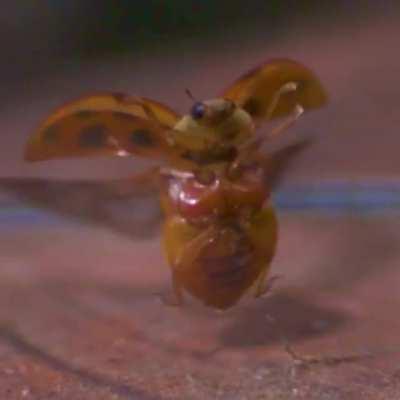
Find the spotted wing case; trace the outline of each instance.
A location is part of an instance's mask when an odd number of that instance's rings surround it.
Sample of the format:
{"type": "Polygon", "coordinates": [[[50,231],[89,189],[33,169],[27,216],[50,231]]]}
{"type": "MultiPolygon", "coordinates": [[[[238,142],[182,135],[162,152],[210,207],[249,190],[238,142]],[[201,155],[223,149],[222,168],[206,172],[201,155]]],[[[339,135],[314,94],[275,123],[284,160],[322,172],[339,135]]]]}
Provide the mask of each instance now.
{"type": "Polygon", "coordinates": [[[55,158],[99,156],[124,156],[132,154],[147,157],[162,158],[170,151],[167,139],[167,131],[175,125],[179,117],[176,113],[167,107],[153,100],[113,93],[101,93],[82,98],[67,104],[54,112],[41,124],[28,142],[25,152],[25,159],[29,161],[37,161],[55,158]]]}
{"type": "Polygon", "coordinates": [[[306,110],[320,107],[325,104],[327,97],[323,88],[318,79],[311,70],[299,63],[288,59],[276,59],[265,63],[251,70],[242,76],[223,92],[222,97],[230,99],[243,108],[258,122],[270,118],[282,117],[287,115],[292,112],[296,104],[300,104],[306,110]],[[297,84],[297,90],[282,95],[272,113],[268,115],[270,105],[273,99],[273,97],[282,86],[289,82],[293,82],[297,84]]]}

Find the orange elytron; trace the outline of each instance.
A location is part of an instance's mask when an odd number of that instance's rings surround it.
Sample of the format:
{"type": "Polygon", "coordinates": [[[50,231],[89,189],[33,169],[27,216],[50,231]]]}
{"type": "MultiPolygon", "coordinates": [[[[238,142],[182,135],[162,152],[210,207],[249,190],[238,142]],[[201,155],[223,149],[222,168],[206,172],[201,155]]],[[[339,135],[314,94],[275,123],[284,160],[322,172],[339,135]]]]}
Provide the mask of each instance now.
{"type": "Polygon", "coordinates": [[[264,166],[269,164],[270,159],[260,153],[260,147],[272,136],[278,135],[291,125],[304,111],[320,107],[326,102],[326,95],[319,81],[310,70],[297,62],[278,58],[255,68],[237,80],[217,98],[194,103],[189,114],[181,116],[158,102],[144,98],[112,93],[100,93],[71,102],[53,113],[44,121],[29,141],[25,155],[26,160],[34,161],[65,157],[112,156],[141,156],[160,160],[160,167],[142,175],[142,182],[155,178],[161,193],[161,204],[165,214],[164,232],[164,244],[172,275],[174,293],[177,301],[182,303],[183,289],[207,305],[224,310],[236,304],[245,292],[254,287],[256,297],[262,295],[268,287],[267,278],[270,263],[274,255],[277,239],[277,222],[270,201],[271,183],[265,180],[264,166]],[[266,135],[255,134],[259,125],[278,117],[284,117],[283,121],[266,135]]]}

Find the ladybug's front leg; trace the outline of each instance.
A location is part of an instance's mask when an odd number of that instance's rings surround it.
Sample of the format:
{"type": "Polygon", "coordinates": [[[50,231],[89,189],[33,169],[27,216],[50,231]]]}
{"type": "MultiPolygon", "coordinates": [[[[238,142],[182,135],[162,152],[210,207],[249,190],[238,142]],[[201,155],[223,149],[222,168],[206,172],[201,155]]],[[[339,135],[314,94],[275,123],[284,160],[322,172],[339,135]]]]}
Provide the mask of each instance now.
{"type": "Polygon", "coordinates": [[[175,307],[179,307],[183,305],[184,303],[183,288],[178,279],[176,274],[173,270],[172,273],[172,287],[170,292],[162,298],[163,302],[168,306],[175,307]]]}

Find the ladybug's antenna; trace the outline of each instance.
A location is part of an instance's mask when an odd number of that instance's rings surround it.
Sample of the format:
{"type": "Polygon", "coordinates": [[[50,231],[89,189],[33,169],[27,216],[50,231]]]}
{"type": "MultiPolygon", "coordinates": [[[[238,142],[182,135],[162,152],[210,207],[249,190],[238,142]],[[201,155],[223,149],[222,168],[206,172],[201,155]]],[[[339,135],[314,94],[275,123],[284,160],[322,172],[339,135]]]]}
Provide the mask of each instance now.
{"type": "Polygon", "coordinates": [[[185,91],[186,95],[194,102],[195,102],[195,103],[199,101],[195,98],[190,89],[186,88],[185,91]]]}

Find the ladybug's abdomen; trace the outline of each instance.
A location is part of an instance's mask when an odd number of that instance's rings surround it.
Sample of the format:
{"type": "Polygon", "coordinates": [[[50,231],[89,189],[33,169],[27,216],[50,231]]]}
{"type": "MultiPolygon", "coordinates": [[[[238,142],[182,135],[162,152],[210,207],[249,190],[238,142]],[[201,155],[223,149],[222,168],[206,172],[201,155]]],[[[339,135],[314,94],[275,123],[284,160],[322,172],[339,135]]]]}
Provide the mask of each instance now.
{"type": "Polygon", "coordinates": [[[255,212],[243,226],[233,219],[222,223],[217,223],[211,227],[196,227],[180,216],[172,215],[167,218],[164,227],[164,243],[170,266],[179,285],[183,287],[195,297],[199,299],[207,305],[221,309],[225,309],[236,304],[242,296],[268,268],[275,251],[277,236],[277,229],[275,216],[272,207],[268,207],[255,212]]]}
{"type": "Polygon", "coordinates": [[[203,247],[194,261],[191,266],[178,271],[176,275],[186,289],[194,296],[200,299],[207,305],[221,309],[225,309],[235,304],[243,294],[246,289],[251,286],[258,276],[260,272],[257,260],[257,255],[253,244],[247,234],[239,229],[226,227],[222,229],[217,236],[203,247]]]}

